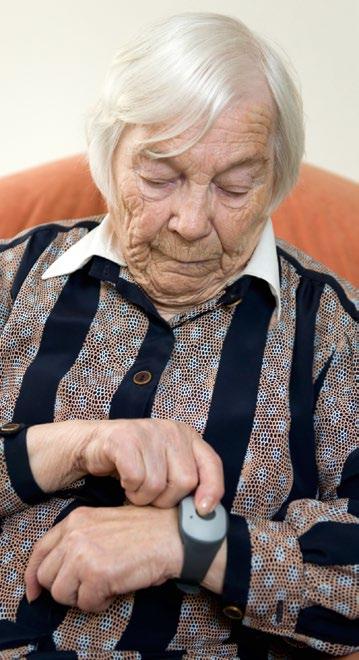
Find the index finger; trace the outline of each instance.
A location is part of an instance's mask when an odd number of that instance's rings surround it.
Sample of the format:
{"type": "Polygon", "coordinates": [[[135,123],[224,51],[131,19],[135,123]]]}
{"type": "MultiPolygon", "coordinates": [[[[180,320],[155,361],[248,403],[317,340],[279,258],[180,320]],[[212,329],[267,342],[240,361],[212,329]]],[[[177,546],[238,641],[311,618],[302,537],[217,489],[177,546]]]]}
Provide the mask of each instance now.
{"type": "Polygon", "coordinates": [[[223,464],[219,456],[209,444],[203,440],[196,440],[192,447],[198,470],[199,478],[199,482],[194,497],[196,510],[201,515],[205,515],[214,510],[217,505],[225,493],[223,464]]]}
{"type": "Polygon", "coordinates": [[[29,560],[24,576],[26,588],[26,595],[28,602],[31,602],[39,596],[42,588],[37,578],[37,573],[40,566],[47,555],[57,544],[60,540],[62,536],[62,527],[58,524],[48,531],[43,538],[36,542],[29,560]]]}

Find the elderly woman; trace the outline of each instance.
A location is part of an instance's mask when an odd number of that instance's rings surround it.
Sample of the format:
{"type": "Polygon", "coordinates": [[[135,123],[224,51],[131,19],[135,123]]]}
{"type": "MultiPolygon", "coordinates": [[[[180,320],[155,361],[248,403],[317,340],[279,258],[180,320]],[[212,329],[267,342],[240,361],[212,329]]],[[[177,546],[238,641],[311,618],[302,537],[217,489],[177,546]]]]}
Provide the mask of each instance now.
{"type": "Polygon", "coordinates": [[[308,658],[352,653],[359,644],[357,567],[358,561],[358,450],[353,428],[353,347],[356,315],[351,288],[302,253],[274,240],[270,213],[294,185],[303,151],[302,105],[290,76],[278,56],[238,20],[215,14],[181,14],[155,25],[118,54],[89,125],[89,160],[94,179],[109,204],[106,217],[49,223],[1,243],[1,606],[0,639],[1,658],[190,658],[308,658]]]}

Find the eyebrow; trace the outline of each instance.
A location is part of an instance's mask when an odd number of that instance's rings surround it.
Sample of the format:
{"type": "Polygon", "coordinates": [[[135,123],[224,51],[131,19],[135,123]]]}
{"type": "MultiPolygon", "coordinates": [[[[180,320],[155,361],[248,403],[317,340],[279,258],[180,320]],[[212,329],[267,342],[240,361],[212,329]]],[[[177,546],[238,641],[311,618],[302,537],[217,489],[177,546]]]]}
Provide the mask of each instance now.
{"type": "Polygon", "coordinates": [[[225,169],[220,172],[220,174],[224,174],[228,173],[232,170],[240,167],[247,166],[253,166],[261,164],[265,165],[270,158],[262,155],[256,155],[258,156],[253,156],[241,159],[229,165],[225,169]]]}
{"type": "MultiPolygon", "coordinates": [[[[255,154],[250,156],[244,157],[224,167],[224,169],[217,173],[215,176],[220,176],[230,172],[232,170],[241,167],[248,166],[252,166],[261,164],[265,164],[269,161],[269,157],[262,154],[255,154]]],[[[176,165],[175,160],[178,156],[174,156],[155,158],[153,157],[144,150],[138,151],[135,157],[139,159],[143,158],[149,162],[154,163],[158,162],[175,168],[173,169],[177,169],[176,165]]],[[[181,154],[178,154],[179,157],[181,154]]]]}

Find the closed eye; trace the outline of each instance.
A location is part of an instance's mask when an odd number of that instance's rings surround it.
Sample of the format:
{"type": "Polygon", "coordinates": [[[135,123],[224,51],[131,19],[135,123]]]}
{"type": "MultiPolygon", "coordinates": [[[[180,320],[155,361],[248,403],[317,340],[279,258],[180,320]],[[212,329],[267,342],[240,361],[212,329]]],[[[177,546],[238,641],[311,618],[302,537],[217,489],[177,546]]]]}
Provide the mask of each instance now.
{"type": "Polygon", "coordinates": [[[164,180],[156,179],[149,179],[145,177],[141,176],[142,180],[147,184],[153,187],[158,188],[164,187],[169,184],[175,183],[175,179],[168,179],[164,180]]]}
{"type": "Polygon", "coordinates": [[[244,195],[248,193],[249,191],[249,189],[234,190],[227,189],[223,187],[217,185],[216,187],[223,193],[230,196],[235,197],[239,197],[244,195]]]}

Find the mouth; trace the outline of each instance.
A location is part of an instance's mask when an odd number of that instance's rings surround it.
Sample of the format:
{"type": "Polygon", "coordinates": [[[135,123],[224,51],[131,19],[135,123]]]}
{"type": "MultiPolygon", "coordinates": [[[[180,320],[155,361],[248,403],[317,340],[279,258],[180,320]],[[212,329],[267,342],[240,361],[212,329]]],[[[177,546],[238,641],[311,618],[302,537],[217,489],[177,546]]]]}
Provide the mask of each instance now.
{"type": "Polygon", "coordinates": [[[194,267],[200,268],[213,267],[213,263],[218,261],[218,256],[203,258],[203,254],[199,255],[197,259],[189,258],[181,258],[177,256],[163,252],[157,248],[155,251],[158,255],[156,260],[166,263],[170,266],[171,262],[173,267],[183,269],[194,267]]]}
{"type": "Polygon", "coordinates": [[[214,258],[208,259],[189,260],[174,259],[173,257],[173,260],[179,263],[183,264],[192,265],[196,264],[207,263],[215,260],[214,258]]]}
{"type": "Polygon", "coordinates": [[[206,263],[217,260],[219,258],[217,257],[211,257],[203,259],[204,258],[198,257],[198,259],[193,259],[183,258],[183,259],[170,255],[163,253],[161,253],[162,258],[172,261],[183,264],[192,265],[204,263],[206,263]]]}

